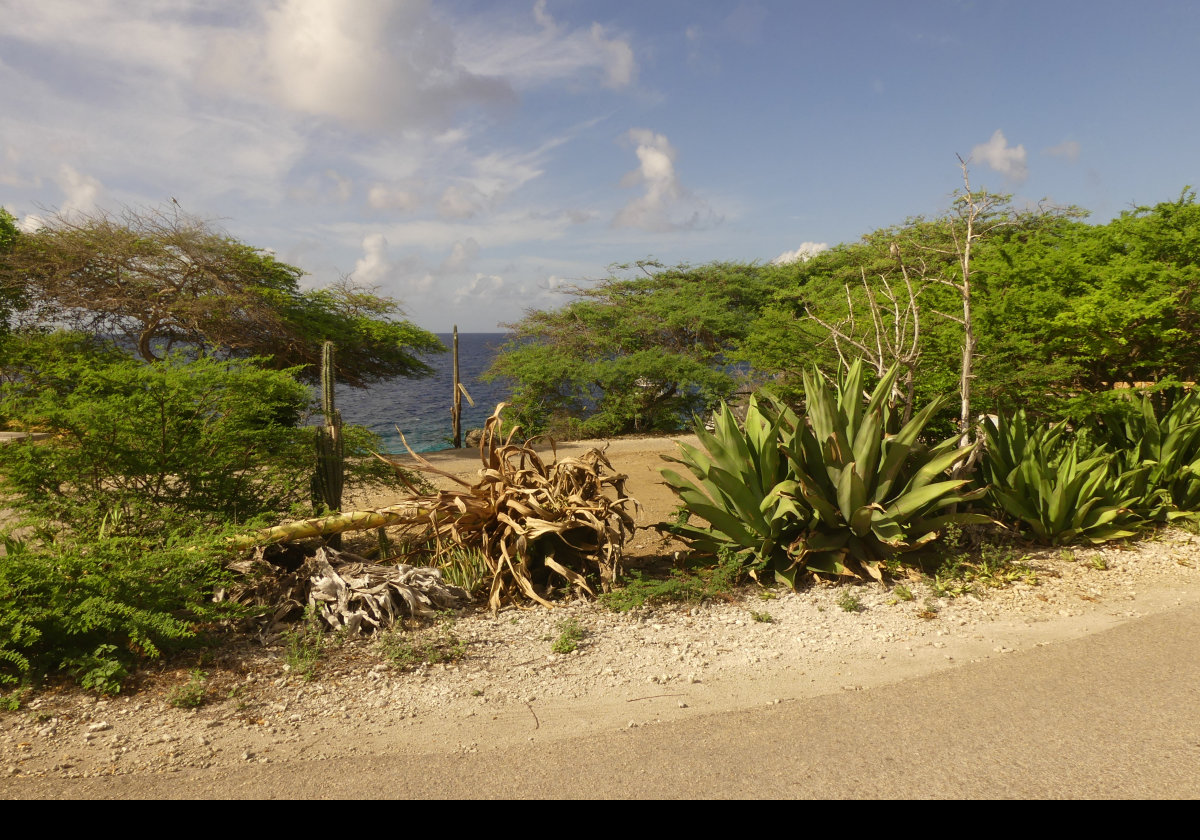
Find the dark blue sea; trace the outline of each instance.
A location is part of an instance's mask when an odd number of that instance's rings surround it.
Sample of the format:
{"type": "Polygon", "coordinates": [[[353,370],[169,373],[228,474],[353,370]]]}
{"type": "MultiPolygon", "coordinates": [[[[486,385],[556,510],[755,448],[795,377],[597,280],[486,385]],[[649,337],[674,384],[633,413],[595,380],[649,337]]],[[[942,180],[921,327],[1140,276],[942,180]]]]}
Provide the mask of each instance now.
{"type": "MultiPolygon", "coordinates": [[[[414,451],[425,452],[449,448],[452,444],[453,360],[449,350],[445,353],[429,357],[425,360],[435,371],[434,376],[424,379],[397,379],[365,389],[338,386],[335,397],[344,422],[366,426],[382,438],[385,452],[402,454],[405,450],[396,430],[398,426],[414,451]]],[[[464,399],[462,403],[462,428],[464,437],[469,429],[482,427],[498,403],[509,399],[508,387],[503,382],[485,383],[478,378],[489,366],[505,335],[497,333],[467,333],[459,332],[460,379],[475,402],[474,408],[464,399]]],[[[448,349],[452,347],[452,334],[437,334],[448,349]]]]}

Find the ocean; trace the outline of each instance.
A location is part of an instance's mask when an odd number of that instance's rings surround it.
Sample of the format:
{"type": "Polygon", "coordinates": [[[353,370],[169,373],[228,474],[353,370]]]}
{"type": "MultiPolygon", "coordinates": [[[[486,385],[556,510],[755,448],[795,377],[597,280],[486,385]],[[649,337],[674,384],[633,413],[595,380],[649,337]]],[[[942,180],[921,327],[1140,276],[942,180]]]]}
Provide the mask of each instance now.
{"type": "MultiPolygon", "coordinates": [[[[403,453],[405,449],[396,430],[399,426],[410,446],[417,452],[435,451],[452,447],[453,358],[449,351],[425,359],[435,371],[434,376],[424,379],[397,379],[361,390],[339,385],[336,389],[335,398],[344,422],[366,426],[382,438],[384,452],[403,453]]],[[[506,335],[501,333],[467,333],[459,332],[460,380],[476,403],[473,408],[464,398],[462,402],[462,427],[464,439],[468,430],[482,427],[498,403],[509,399],[509,388],[502,382],[484,383],[478,378],[489,366],[506,335]]],[[[439,337],[448,349],[452,347],[452,333],[438,333],[439,337]]]]}

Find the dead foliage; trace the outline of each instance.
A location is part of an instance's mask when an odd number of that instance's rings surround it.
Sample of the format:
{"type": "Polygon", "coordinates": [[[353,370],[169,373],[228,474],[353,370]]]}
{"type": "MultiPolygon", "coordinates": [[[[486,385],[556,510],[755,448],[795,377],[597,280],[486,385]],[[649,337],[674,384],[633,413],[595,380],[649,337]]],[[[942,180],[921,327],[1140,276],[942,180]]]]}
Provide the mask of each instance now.
{"type": "Polygon", "coordinates": [[[444,583],[437,568],[374,564],[357,555],[322,546],[291,572],[281,565],[278,558],[267,558],[265,549],[260,546],[248,557],[230,564],[231,569],[241,574],[243,582],[217,595],[219,599],[267,607],[269,612],[251,620],[251,627],[263,642],[274,641],[307,606],[313,615],[333,629],[356,635],[367,629],[387,628],[403,618],[430,618],[445,610],[454,610],[470,604],[470,595],[464,589],[444,583]]]}
{"type": "Polygon", "coordinates": [[[411,498],[412,505],[435,507],[410,540],[432,542],[435,562],[441,562],[457,549],[479,550],[491,568],[489,607],[494,610],[521,596],[550,607],[548,596],[556,584],[569,586],[581,594],[597,595],[592,582],[598,580],[601,591],[608,591],[620,573],[625,539],[634,532],[634,518],[629,508],[638,504],[625,491],[626,476],[616,472],[603,452],[594,448],[577,458],[559,458],[551,440],[554,459],[547,464],[532,446],[534,440],[514,442],[519,427],[502,436],[501,402],[486,423],[480,446],[482,466],[477,483],[469,483],[439,469],[410,449],[418,470],[439,474],[455,482],[461,489],[442,491],[435,497],[411,498]]]}
{"type": "MultiPolygon", "coordinates": [[[[486,423],[480,447],[482,465],[477,482],[469,483],[441,470],[409,448],[418,470],[441,475],[459,486],[428,495],[411,486],[412,495],[396,505],[372,511],[356,511],[281,525],[242,539],[243,545],[285,542],[354,530],[396,527],[402,532],[398,542],[425,547],[433,567],[448,562],[455,552],[472,549],[483,554],[490,569],[489,606],[493,610],[524,597],[549,607],[554,589],[564,587],[594,597],[597,589],[608,591],[620,574],[624,542],[633,532],[636,501],[625,493],[626,476],[616,472],[603,452],[594,448],[578,458],[559,459],[551,441],[554,458],[548,463],[533,449],[533,440],[516,443],[517,428],[502,436],[501,403],[486,423]]],[[[399,462],[379,456],[400,470],[399,462]]]]}

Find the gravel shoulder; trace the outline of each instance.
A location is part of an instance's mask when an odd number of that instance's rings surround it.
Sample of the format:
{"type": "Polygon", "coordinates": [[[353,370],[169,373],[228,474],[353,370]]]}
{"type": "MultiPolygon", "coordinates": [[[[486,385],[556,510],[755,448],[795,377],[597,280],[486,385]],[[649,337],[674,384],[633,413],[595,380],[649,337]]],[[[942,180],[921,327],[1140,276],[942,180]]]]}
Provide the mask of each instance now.
{"type": "MultiPolygon", "coordinates": [[[[278,795],[287,796],[287,773],[302,773],[306,761],[405,754],[461,754],[545,744],[893,684],[1078,638],[1200,602],[1200,536],[1170,529],[1132,546],[1030,552],[1027,561],[1038,581],[940,599],[923,582],[911,581],[912,601],[881,585],[815,586],[799,592],[747,588],[728,601],[644,609],[622,614],[582,600],[551,610],[518,608],[461,615],[450,628],[426,628],[405,634],[414,641],[448,632],[465,644],[465,657],[454,663],[398,669],[374,640],[351,640],[330,648],[311,682],[288,668],[284,650],[247,643],[224,648],[199,665],[207,674],[204,703],[195,709],[176,708],[169,700],[190,679],[189,663],[148,669],[129,695],[105,700],[73,690],[51,688],[16,712],[0,713],[0,798],[103,795],[102,779],[127,776],[121,795],[187,796],[187,774],[204,771],[211,779],[250,765],[275,765],[280,772],[278,795]],[[565,619],[574,619],[585,631],[574,652],[558,655],[550,649],[565,619]],[[859,599],[859,610],[843,609],[847,591],[859,599]]],[[[675,449],[668,439],[614,440],[606,453],[643,505],[641,525],[667,517],[676,501],[658,482],[659,456],[675,449]]],[[[672,551],[654,531],[639,531],[630,548],[634,559],[672,551]]],[[[430,457],[444,470],[470,478],[478,461],[455,452],[430,457]]],[[[559,447],[561,455],[587,446],[559,447]]]]}

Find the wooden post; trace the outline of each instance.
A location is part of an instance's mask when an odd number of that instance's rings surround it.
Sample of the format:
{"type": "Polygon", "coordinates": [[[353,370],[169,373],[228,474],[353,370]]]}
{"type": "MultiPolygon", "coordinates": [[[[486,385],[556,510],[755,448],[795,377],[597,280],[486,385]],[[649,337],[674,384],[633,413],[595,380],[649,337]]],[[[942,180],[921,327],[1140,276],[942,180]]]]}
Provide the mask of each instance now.
{"type": "Polygon", "coordinates": [[[453,325],[453,391],[452,424],[453,446],[457,449],[462,447],[461,415],[461,393],[459,369],[459,341],[457,325],[453,325]]]}

